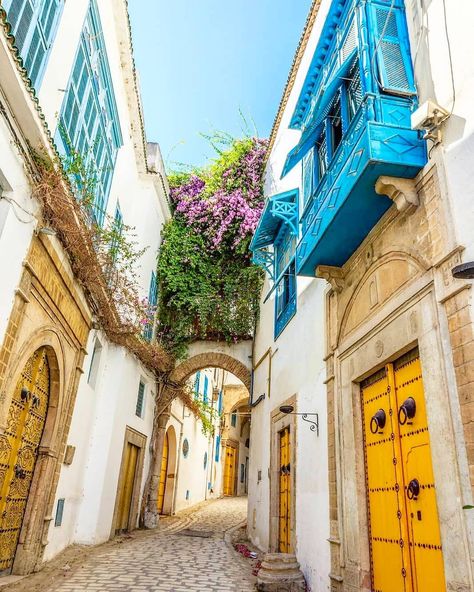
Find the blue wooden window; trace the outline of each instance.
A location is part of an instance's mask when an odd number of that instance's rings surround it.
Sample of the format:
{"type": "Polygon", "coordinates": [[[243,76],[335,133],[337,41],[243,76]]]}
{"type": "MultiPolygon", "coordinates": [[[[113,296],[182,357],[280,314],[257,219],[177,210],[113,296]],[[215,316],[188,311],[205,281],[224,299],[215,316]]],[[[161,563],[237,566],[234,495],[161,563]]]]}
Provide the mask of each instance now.
{"type": "MultiPolygon", "coordinates": [[[[158,298],[158,290],[156,272],[152,271],[149,290],[148,298],[149,314],[151,314],[157,304],[158,298]]],[[[153,319],[149,318],[144,331],[144,336],[147,341],[151,341],[153,334],[153,326],[154,324],[153,319]]]]}
{"type": "Polygon", "coordinates": [[[412,95],[416,94],[410,55],[409,42],[406,26],[404,11],[386,6],[382,6],[374,4],[371,8],[372,25],[375,32],[375,48],[377,60],[379,77],[378,82],[382,90],[389,93],[404,95],[412,95]]]}
{"type": "Polygon", "coordinates": [[[63,514],[64,512],[65,498],[59,498],[57,502],[57,506],[55,518],[55,524],[54,522],[55,527],[58,527],[62,525],[63,514]]]}
{"type": "Polygon", "coordinates": [[[145,385],[143,381],[139,381],[139,386],[136,405],[136,414],[137,416],[142,418],[143,417],[144,407],[145,389],[145,385]]]}
{"type": "Polygon", "coordinates": [[[117,258],[118,254],[119,241],[123,231],[123,218],[120,206],[117,201],[113,224],[113,233],[110,248],[111,259],[115,262],[117,258]]]}
{"type": "Polygon", "coordinates": [[[302,163],[303,169],[303,202],[304,204],[309,200],[313,193],[318,178],[315,178],[314,155],[314,149],[310,149],[303,159],[302,163]]]}
{"type": "Polygon", "coordinates": [[[6,11],[7,19],[11,26],[11,32],[15,38],[15,45],[19,52],[31,83],[35,90],[39,89],[45,68],[56,32],[64,0],[4,0],[3,7],[6,11]]]}
{"type": "Polygon", "coordinates": [[[196,400],[199,396],[200,380],[200,372],[199,370],[196,374],[195,378],[194,389],[194,396],[196,400]]]}
{"type": "Polygon", "coordinates": [[[203,398],[203,402],[207,404],[208,402],[208,396],[209,380],[207,376],[204,376],[204,381],[203,398]]]}
{"type": "Polygon", "coordinates": [[[295,264],[296,238],[285,224],[281,230],[274,247],[276,252],[275,259],[275,287],[276,291],[275,310],[275,339],[281,333],[296,312],[296,275],[295,264]]]}
{"type": "Polygon", "coordinates": [[[237,423],[237,415],[236,413],[232,413],[231,418],[231,425],[232,427],[236,427],[237,423]]]}
{"type": "Polygon", "coordinates": [[[221,389],[219,393],[218,404],[218,412],[219,416],[222,412],[223,408],[223,393],[221,389]]]}
{"type": "Polygon", "coordinates": [[[221,437],[219,434],[216,439],[215,459],[215,462],[219,462],[220,456],[220,445],[221,437]]]}
{"type": "Polygon", "coordinates": [[[94,194],[94,202],[91,208],[91,214],[96,224],[103,224],[117,152],[122,143],[122,139],[114,92],[100,19],[95,0],[91,0],[82,32],[70,79],[62,105],[56,137],[60,150],[68,156],[74,149],[82,156],[84,167],[92,181],[94,194]]]}

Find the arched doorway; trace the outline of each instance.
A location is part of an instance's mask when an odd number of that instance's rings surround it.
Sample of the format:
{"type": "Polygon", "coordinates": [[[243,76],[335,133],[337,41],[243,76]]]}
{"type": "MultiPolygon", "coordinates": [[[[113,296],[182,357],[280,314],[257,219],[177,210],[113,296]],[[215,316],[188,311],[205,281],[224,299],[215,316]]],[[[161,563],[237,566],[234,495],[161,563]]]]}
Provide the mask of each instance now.
{"type": "Polygon", "coordinates": [[[47,416],[51,388],[50,365],[46,347],[40,347],[27,361],[17,381],[9,409],[6,430],[0,438],[0,572],[10,570],[13,564],[37,459],[39,446],[42,438],[47,416]]]}

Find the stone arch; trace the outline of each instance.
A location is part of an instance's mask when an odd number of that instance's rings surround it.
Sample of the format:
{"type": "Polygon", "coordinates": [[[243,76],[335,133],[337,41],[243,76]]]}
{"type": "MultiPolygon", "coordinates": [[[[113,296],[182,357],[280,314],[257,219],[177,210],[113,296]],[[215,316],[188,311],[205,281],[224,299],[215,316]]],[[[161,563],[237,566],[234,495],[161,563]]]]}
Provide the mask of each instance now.
{"type": "Polygon", "coordinates": [[[65,364],[62,341],[58,332],[54,327],[43,327],[31,335],[29,340],[24,342],[7,377],[4,405],[10,406],[18,379],[26,363],[37,350],[44,348],[47,356],[50,380],[47,412],[38,454],[28,495],[18,543],[13,564],[12,573],[17,574],[29,573],[40,563],[45,545],[44,541],[50,523],[44,518],[51,513],[57,481],[54,477],[61,444],[61,423],[65,422],[63,397],[65,364]]]}
{"type": "Polygon", "coordinates": [[[170,378],[173,382],[180,383],[184,382],[194,373],[205,368],[214,367],[220,368],[229,372],[236,376],[245,386],[250,393],[251,377],[250,360],[248,366],[238,359],[226,353],[211,351],[202,353],[197,353],[180,364],[171,372],[170,378]]]}
{"type": "Polygon", "coordinates": [[[384,305],[387,301],[399,292],[406,284],[420,276],[426,269],[425,265],[417,258],[407,252],[393,251],[387,253],[376,260],[366,271],[354,290],[344,310],[337,341],[341,343],[344,338],[384,305]]]}

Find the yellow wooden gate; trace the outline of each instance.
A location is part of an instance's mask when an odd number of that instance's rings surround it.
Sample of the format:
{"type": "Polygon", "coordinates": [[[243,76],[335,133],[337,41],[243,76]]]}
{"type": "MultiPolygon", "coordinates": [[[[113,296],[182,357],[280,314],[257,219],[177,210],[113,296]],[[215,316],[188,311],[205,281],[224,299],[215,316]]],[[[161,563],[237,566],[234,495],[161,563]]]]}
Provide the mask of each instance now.
{"type": "Polygon", "coordinates": [[[118,511],[116,527],[116,532],[128,530],[133,526],[129,524],[130,520],[131,506],[134,490],[137,464],[139,453],[139,447],[127,441],[124,454],[123,467],[123,476],[120,491],[120,496],[118,506],[118,511]]]}
{"type": "Polygon", "coordinates": [[[9,411],[5,433],[0,438],[0,571],[8,570],[12,566],[28,498],[29,492],[48,409],[50,389],[50,372],[46,349],[41,347],[33,355],[26,364],[16,385],[9,411]]]}
{"type": "Polygon", "coordinates": [[[280,462],[279,483],[279,552],[286,553],[291,553],[291,523],[291,484],[290,429],[291,428],[287,427],[279,433],[280,462]]]}
{"type": "Polygon", "coordinates": [[[163,513],[164,499],[165,495],[166,483],[168,468],[169,445],[169,441],[168,432],[167,432],[164,440],[162,460],[160,472],[160,479],[158,491],[158,498],[157,503],[159,515],[163,513]]]}
{"type": "Polygon", "coordinates": [[[224,483],[223,490],[224,496],[234,496],[235,467],[235,461],[236,449],[231,446],[226,446],[224,473],[224,483]]]}
{"type": "Polygon", "coordinates": [[[362,383],[362,400],[364,427],[364,442],[370,528],[370,540],[372,571],[372,589],[376,592],[445,592],[444,571],[429,438],[419,353],[416,348],[392,364],[388,365],[362,383]]]}

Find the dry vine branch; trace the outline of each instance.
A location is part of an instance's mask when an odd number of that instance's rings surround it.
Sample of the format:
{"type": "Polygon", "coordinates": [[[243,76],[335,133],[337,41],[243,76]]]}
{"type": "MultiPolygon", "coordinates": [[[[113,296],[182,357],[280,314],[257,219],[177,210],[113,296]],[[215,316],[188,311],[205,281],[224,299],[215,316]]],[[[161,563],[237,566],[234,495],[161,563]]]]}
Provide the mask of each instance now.
{"type": "Polygon", "coordinates": [[[56,163],[37,157],[38,175],[33,194],[41,202],[45,222],[54,228],[60,241],[67,252],[74,275],[81,284],[89,304],[101,327],[111,342],[125,347],[134,354],[144,365],[157,374],[173,367],[173,360],[157,342],[149,343],[140,337],[141,330],[139,319],[143,312],[135,290],[133,277],[127,274],[125,270],[117,270],[115,261],[110,253],[110,238],[95,224],[91,224],[89,207],[87,201],[75,198],[68,180],[65,176],[60,163],[56,163]],[[113,274],[106,272],[111,269],[115,270],[113,274]]]}

